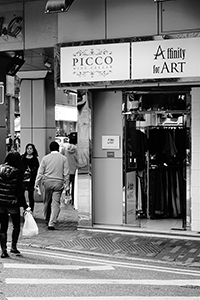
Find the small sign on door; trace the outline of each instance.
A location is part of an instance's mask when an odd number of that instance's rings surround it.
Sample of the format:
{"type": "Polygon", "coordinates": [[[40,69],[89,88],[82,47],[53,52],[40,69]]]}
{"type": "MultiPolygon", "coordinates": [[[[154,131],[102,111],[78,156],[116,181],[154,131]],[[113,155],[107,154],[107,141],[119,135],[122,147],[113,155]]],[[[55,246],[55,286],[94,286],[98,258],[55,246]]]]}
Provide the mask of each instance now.
{"type": "Polygon", "coordinates": [[[121,148],[119,146],[119,136],[115,135],[103,135],[102,138],[102,149],[117,149],[121,148]]]}

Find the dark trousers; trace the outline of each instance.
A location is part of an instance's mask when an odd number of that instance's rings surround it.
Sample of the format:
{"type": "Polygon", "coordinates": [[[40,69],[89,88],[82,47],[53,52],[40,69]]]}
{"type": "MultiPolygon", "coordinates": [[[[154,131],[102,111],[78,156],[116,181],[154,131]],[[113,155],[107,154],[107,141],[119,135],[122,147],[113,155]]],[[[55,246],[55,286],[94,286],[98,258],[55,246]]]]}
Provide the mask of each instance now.
{"type": "Polygon", "coordinates": [[[72,205],[74,205],[74,190],[75,178],[75,174],[70,174],[70,178],[71,192],[72,201],[72,205]]]}
{"type": "Polygon", "coordinates": [[[34,191],[35,190],[31,189],[29,190],[28,191],[29,206],[30,206],[32,213],[34,210],[34,191]]]}
{"type": "MultiPolygon", "coordinates": [[[[0,233],[4,233],[6,234],[8,230],[9,218],[9,217],[8,213],[0,213],[0,233]]],[[[13,230],[18,231],[16,232],[20,232],[20,213],[16,213],[14,214],[10,214],[13,226],[13,230]]]]}

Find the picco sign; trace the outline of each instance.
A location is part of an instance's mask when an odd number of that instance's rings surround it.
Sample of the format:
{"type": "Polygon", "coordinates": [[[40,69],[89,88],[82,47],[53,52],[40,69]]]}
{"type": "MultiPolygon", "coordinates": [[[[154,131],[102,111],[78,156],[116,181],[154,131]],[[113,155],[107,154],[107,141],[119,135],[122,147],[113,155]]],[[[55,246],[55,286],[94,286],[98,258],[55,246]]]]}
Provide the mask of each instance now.
{"type": "Polygon", "coordinates": [[[130,79],[130,72],[129,68],[130,60],[130,43],[124,43],[122,44],[109,44],[97,45],[69,47],[65,47],[61,48],[61,83],[72,82],[81,82],[98,81],[121,80],[126,80],[130,79]]]}

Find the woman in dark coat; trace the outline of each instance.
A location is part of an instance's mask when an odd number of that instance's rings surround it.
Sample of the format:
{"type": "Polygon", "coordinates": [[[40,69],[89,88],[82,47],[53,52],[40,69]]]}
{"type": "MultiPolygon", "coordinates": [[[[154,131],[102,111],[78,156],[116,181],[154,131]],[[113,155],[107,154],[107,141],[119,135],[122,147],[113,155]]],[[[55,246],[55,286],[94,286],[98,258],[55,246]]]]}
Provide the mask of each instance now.
{"type": "Polygon", "coordinates": [[[29,206],[30,206],[32,213],[34,209],[34,191],[35,181],[39,165],[38,157],[38,153],[34,145],[35,144],[28,143],[25,148],[25,152],[22,156],[22,162],[26,170],[28,168],[30,171],[30,181],[25,184],[24,185],[24,189],[28,191],[29,206]]]}
{"type": "Polygon", "coordinates": [[[2,255],[1,253],[1,258],[5,258],[9,256],[7,252],[7,234],[9,222],[9,216],[10,214],[13,226],[12,236],[11,253],[20,254],[19,250],[17,248],[17,243],[20,231],[20,207],[22,207],[26,210],[30,210],[27,204],[24,196],[23,185],[24,168],[22,163],[20,154],[17,152],[9,152],[6,157],[3,165],[0,165],[0,236],[2,255]]]}

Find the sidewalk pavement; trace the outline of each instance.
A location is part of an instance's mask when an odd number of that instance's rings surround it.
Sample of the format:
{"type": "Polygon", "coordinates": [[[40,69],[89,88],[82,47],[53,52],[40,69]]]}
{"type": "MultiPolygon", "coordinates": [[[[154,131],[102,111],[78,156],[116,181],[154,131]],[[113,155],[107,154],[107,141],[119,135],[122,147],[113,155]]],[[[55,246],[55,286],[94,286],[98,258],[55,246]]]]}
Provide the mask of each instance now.
{"type": "MultiPolygon", "coordinates": [[[[200,268],[200,237],[198,241],[198,235],[195,239],[189,238],[183,238],[176,236],[168,236],[162,235],[158,236],[119,232],[102,230],[103,231],[91,230],[80,230],[77,228],[78,222],[78,212],[71,207],[63,204],[61,206],[61,210],[56,227],[56,230],[52,231],[48,230],[44,219],[43,218],[43,203],[37,203],[35,205],[34,216],[39,228],[39,235],[29,238],[25,238],[20,235],[18,246],[22,246],[35,247],[44,249],[59,250],[67,252],[85,254],[89,253],[93,255],[97,255],[105,257],[129,259],[143,259],[156,262],[172,263],[178,265],[185,265],[200,268]]],[[[8,241],[11,241],[11,234],[12,226],[9,227],[8,241]]]]}

